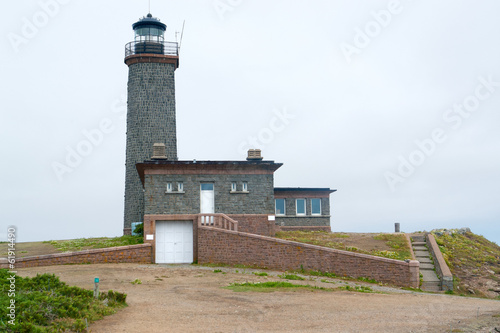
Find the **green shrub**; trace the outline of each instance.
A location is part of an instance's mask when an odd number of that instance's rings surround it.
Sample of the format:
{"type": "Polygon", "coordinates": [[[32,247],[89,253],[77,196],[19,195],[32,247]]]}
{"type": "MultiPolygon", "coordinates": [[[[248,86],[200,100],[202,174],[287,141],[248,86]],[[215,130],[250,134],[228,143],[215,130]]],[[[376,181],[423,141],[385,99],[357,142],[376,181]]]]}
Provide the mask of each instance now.
{"type": "MultiPolygon", "coordinates": [[[[67,285],[56,276],[52,274],[40,274],[32,278],[26,278],[15,276],[16,288],[15,302],[16,310],[15,325],[8,324],[9,317],[7,317],[10,299],[5,292],[5,297],[0,297],[0,332],[18,332],[22,333],[41,332],[62,332],[69,331],[82,332],[86,330],[85,318],[90,323],[115,312],[117,308],[125,306],[126,295],[114,292],[103,293],[99,299],[93,298],[93,291],[67,285]],[[102,298],[111,295],[113,300],[104,305],[102,298]]],[[[4,291],[9,290],[10,281],[6,279],[12,275],[5,269],[0,269],[0,289],[4,291]]]]}
{"type": "Polygon", "coordinates": [[[141,223],[137,225],[136,225],[133,231],[134,233],[139,235],[139,236],[143,237],[144,233],[144,225],[145,224],[141,223]]]}

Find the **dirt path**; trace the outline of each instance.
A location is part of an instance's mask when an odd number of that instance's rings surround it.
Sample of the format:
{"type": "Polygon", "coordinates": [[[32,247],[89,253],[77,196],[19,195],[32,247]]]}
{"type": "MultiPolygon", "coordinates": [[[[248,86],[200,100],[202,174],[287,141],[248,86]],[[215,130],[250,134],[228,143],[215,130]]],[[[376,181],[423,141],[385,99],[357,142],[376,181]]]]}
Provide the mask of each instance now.
{"type": "MultiPolygon", "coordinates": [[[[495,326],[500,328],[500,301],[468,298],[444,295],[417,294],[389,288],[384,289],[388,294],[372,294],[340,291],[333,292],[319,291],[291,291],[266,293],[244,292],[239,293],[220,288],[234,282],[279,280],[275,277],[258,277],[243,269],[221,269],[228,274],[213,273],[214,268],[191,266],[169,266],[126,264],[56,266],[19,269],[19,274],[23,276],[33,276],[37,273],[54,273],[69,284],[92,289],[94,277],[99,277],[101,290],[111,289],[127,293],[128,307],[113,315],[91,325],[92,333],[128,332],[431,332],[448,332],[452,329],[461,329],[460,332],[492,332],[495,326]],[[142,284],[130,284],[134,279],[140,279],[142,284]]],[[[304,282],[331,288],[335,283],[323,283],[318,280],[304,282]]],[[[267,272],[276,276],[279,272],[267,272]]]]}

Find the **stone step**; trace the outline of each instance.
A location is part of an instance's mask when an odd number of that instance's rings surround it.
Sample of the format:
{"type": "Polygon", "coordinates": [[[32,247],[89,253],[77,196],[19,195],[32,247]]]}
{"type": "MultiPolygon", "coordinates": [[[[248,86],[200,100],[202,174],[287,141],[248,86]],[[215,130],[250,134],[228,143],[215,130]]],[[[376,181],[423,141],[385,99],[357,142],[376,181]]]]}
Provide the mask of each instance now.
{"type": "Polygon", "coordinates": [[[429,257],[430,255],[429,251],[414,251],[416,257],[429,257]]]}
{"type": "Polygon", "coordinates": [[[426,242],[422,241],[419,242],[415,241],[411,243],[413,244],[412,245],[413,247],[418,246],[425,246],[426,244],[426,242]]]}
{"type": "Polygon", "coordinates": [[[411,238],[412,238],[414,242],[425,242],[425,236],[423,235],[412,235],[411,238]]]}
{"type": "Polygon", "coordinates": [[[435,272],[432,270],[421,270],[420,273],[422,274],[424,283],[425,282],[440,282],[440,280],[437,276],[435,272]]]}
{"type": "Polygon", "coordinates": [[[422,258],[417,258],[417,261],[421,262],[419,263],[422,264],[432,264],[432,262],[430,258],[426,257],[420,257],[422,258]]]}
{"type": "Polygon", "coordinates": [[[421,262],[419,266],[420,266],[420,270],[434,270],[435,267],[434,266],[432,263],[423,263],[421,262]]]}
{"type": "Polygon", "coordinates": [[[416,251],[428,251],[428,248],[424,246],[413,246],[413,250],[416,251]]]}
{"type": "Polygon", "coordinates": [[[423,282],[421,288],[422,290],[432,292],[440,292],[441,290],[440,286],[440,282],[423,282]]]}

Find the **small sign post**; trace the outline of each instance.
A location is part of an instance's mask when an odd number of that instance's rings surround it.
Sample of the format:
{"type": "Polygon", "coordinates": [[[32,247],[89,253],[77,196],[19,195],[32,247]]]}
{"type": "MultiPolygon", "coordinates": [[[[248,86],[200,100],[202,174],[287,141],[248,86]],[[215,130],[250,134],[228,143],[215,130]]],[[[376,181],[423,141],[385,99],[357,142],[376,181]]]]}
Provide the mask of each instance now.
{"type": "Polygon", "coordinates": [[[97,277],[95,277],[94,282],[95,286],[94,287],[94,298],[98,298],[99,296],[99,278],[97,277]]]}

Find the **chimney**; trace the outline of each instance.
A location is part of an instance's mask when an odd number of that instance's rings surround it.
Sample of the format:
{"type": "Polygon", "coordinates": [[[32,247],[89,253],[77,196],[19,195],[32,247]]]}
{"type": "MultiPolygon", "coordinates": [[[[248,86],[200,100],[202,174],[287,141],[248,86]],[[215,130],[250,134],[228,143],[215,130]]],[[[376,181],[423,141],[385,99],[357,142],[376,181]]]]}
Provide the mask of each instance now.
{"type": "Polygon", "coordinates": [[[154,143],[153,148],[153,154],[152,159],[167,159],[166,152],[166,148],[164,143],[154,143]]]}
{"type": "Polygon", "coordinates": [[[248,152],[247,160],[250,161],[258,161],[263,159],[263,157],[261,155],[261,150],[259,149],[249,149],[248,152]]]}

